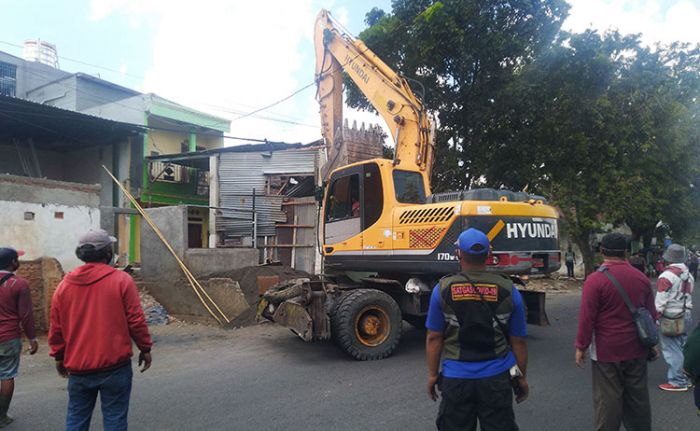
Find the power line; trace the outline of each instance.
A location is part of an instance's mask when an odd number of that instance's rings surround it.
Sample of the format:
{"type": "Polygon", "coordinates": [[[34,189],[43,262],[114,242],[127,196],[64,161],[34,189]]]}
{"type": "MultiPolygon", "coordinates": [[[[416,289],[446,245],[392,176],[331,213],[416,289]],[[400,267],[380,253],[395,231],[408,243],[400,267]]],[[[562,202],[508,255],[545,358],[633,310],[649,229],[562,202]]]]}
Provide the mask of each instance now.
{"type": "MultiPolygon", "coordinates": [[[[33,70],[27,69],[26,72],[40,78],[49,81],[46,85],[53,84],[58,85],[85,95],[91,98],[101,102],[114,104],[133,111],[141,113],[144,112],[141,109],[112,100],[81,89],[61,80],[53,80],[48,76],[33,70]]],[[[303,126],[313,128],[319,128],[319,125],[313,125],[290,120],[286,120],[263,116],[255,116],[256,118],[283,123],[303,126]]],[[[220,121],[200,126],[202,127],[209,128],[223,124],[225,122],[230,122],[233,120],[226,118],[225,121],[220,121]]],[[[222,107],[218,107],[219,110],[230,113],[241,114],[241,111],[222,109],[222,107]]],[[[239,118],[254,116],[248,113],[240,116],[239,118]]],[[[176,124],[163,117],[162,119],[172,124],[176,124]]],[[[287,99],[293,97],[291,94],[287,99]]],[[[302,89],[295,92],[297,93],[304,89],[302,89]]]]}
{"type": "MultiPolygon", "coordinates": [[[[254,110],[250,112],[242,114],[235,118],[229,120],[229,123],[253,116],[258,113],[280,104],[290,99],[310,87],[316,84],[316,81],[313,81],[308,84],[295,91],[289,95],[282,98],[270,104],[254,110]]],[[[78,63],[122,74],[120,72],[113,69],[78,60],[72,59],[67,57],[59,56],[61,58],[78,63]]],[[[292,121],[262,117],[262,119],[316,128],[318,126],[292,121]]],[[[365,47],[365,50],[359,52],[351,58],[348,58],[345,63],[340,65],[341,70],[349,63],[353,61],[369,49],[365,47]]],[[[136,108],[103,98],[103,102],[112,103],[135,111],[142,112],[142,110],[136,108]]],[[[59,81],[53,81],[57,84],[76,91],[81,92],[77,87],[73,87],[59,81]]],[[[4,41],[0,41],[0,43],[21,48],[23,46],[4,41]]],[[[210,127],[219,125],[223,122],[217,122],[201,127],[210,127]]],[[[101,99],[91,93],[84,92],[91,97],[101,99]]],[[[231,111],[223,110],[224,112],[235,113],[241,112],[231,111]]],[[[28,71],[38,76],[42,76],[35,72],[28,71]]],[[[131,75],[142,79],[144,78],[136,75],[131,75]]],[[[326,74],[322,70],[321,75],[326,74]]],[[[48,79],[45,75],[44,78],[48,79]]]]}
{"type": "MultiPolygon", "coordinates": [[[[90,118],[81,118],[74,115],[51,115],[39,113],[30,113],[19,111],[3,110],[0,114],[15,121],[24,123],[31,126],[50,132],[58,134],[56,132],[44,127],[10,115],[7,113],[17,114],[21,114],[29,116],[46,118],[63,119],[74,121],[78,120],[93,121],[95,118],[102,119],[98,117],[90,118]]],[[[200,131],[197,134],[201,136],[206,136],[219,137],[225,139],[253,142],[266,143],[285,143],[280,141],[274,141],[263,138],[254,138],[235,136],[231,135],[200,131]]],[[[138,127],[145,129],[171,132],[184,134],[189,133],[187,130],[155,126],[126,123],[138,127]]],[[[80,115],[91,116],[77,112],[68,111],[80,115]]],[[[114,120],[105,120],[109,122],[114,120]]]]}
{"type": "Polygon", "coordinates": [[[258,109],[246,114],[240,116],[236,118],[231,120],[233,122],[253,115],[259,112],[266,110],[283,102],[295,96],[300,93],[304,90],[316,84],[316,82],[314,81],[297,90],[291,94],[277,101],[258,109]]]}
{"type": "MultiPolygon", "coordinates": [[[[236,110],[218,105],[207,103],[202,103],[202,104],[211,106],[220,111],[241,116],[229,121],[233,121],[252,116],[261,111],[269,109],[269,108],[285,101],[312,85],[314,84],[312,83],[295,92],[291,95],[266,107],[261,108],[256,110],[251,113],[245,113],[245,111],[236,110]]],[[[88,62],[58,55],[58,58],[79,64],[92,67],[122,75],[133,77],[131,78],[146,79],[142,76],[129,73],[122,73],[122,71],[88,62]]],[[[293,120],[286,120],[269,117],[258,116],[257,118],[284,123],[309,127],[317,128],[320,126],[308,124],[293,120]]],[[[5,41],[0,41],[0,43],[22,49],[22,45],[17,44],[5,41]]],[[[276,115],[283,115],[281,114],[270,113],[276,115]]],[[[215,125],[220,123],[215,123],[215,125]]]]}
{"type": "MultiPolygon", "coordinates": [[[[68,57],[57,55],[59,59],[68,61],[72,62],[86,66],[94,67],[99,69],[116,73],[120,75],[129,76],[133,78],[143,79],[145,77],[129,73],[107,67],[94,64],[80,60],[75,59],[68,57]]],[[[11,46],[22,49],[25,46],[5,41],[0,41],[0,43],[6,45],[11,46]]]]}

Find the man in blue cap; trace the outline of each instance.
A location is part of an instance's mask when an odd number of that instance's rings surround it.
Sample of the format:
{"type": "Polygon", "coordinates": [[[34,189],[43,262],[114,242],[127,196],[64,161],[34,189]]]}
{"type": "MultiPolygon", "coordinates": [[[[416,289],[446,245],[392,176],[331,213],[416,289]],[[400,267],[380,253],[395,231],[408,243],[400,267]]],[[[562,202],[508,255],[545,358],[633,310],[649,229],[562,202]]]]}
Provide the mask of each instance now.
{"type": "Polygon", "coordinates": [[[505,431],[518,430],[512,405],[513,391],[519,404],[527,398],[529,389],[525,376],[527,367],[526,320],[522,297],[509,278],[486,270],[486,264],[489,254],[489,239],[482,231],[471,228],[461,233],[457,242],[461,273],[442,278],[432,293],[426,324],[427,329],[426,350],[428,369],[428,394],[434,402],[438,398],[436,386],[442,397],[436,422],[438,430],[476,430],[477,420],[482,431],[505,431]],[[442,355],[442,371],[439,370],[442,355]]]}

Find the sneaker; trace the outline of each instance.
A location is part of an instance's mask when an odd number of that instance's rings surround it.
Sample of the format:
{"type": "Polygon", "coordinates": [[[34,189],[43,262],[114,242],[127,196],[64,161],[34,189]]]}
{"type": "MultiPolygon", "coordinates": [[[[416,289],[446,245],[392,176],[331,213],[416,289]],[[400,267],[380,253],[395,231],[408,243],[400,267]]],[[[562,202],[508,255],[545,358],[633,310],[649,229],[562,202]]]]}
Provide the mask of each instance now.
{"type": "Polygon", "coordinates": [[[669,383],[665,383],[658,386],[661,390],[672,392],[684,392],[688,391],[688,387],[686,386],[677,386],[669,383]]]}

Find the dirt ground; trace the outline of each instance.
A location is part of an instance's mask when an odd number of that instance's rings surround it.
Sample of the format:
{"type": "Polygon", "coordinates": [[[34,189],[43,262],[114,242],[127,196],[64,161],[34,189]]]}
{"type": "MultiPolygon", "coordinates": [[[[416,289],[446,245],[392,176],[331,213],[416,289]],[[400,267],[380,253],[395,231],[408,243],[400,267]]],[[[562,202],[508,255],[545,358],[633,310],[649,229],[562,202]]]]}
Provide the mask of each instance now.
{"type": "Polygon", "coordinates": [[[566,277],[560,277],[556,275],[550,276],[537,276],[529,277],[526,282],[525,290],[543,290],[549,293],[570,292],[580,291],[582,289],[583,279],[573,279],[566,277]]]}

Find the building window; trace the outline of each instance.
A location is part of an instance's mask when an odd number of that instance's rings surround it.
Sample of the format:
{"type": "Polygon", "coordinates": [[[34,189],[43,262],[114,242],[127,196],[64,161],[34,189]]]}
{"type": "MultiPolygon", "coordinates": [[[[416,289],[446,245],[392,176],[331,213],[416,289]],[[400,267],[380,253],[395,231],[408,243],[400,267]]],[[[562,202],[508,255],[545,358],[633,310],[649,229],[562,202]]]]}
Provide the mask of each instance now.
{"type": "Polygon", "coordinates": [[[0,95],[15,97],[16,93],[16,66],[8,63],[0,62],[0,95]]]}

